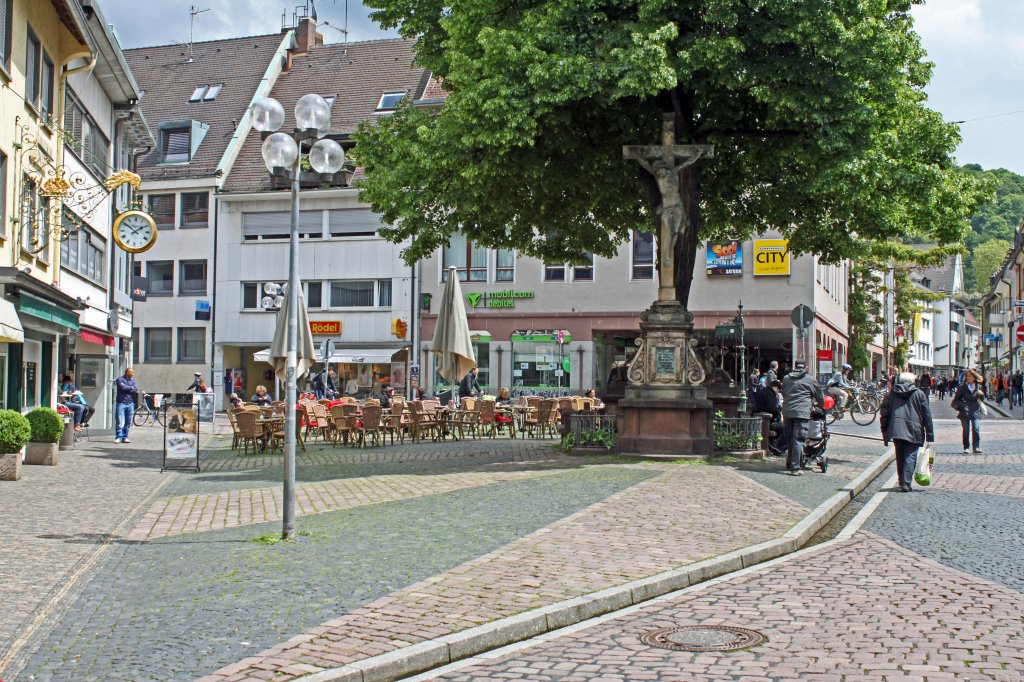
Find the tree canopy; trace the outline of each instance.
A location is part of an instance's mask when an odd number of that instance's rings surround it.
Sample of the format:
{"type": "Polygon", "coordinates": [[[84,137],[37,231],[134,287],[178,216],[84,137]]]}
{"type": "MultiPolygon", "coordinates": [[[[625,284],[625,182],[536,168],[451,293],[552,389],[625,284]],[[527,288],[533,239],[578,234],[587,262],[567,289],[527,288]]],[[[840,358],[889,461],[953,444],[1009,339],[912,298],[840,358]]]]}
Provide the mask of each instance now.
{"type": "Polygon", "coordinates": [[[360,195],[394,227],[384,232],[391,240],[413,239],[404,256],[410,263],[430,254],[458,230],[482,246],[510,248],[553,261],[573,260],[588,252],[611,256],[632,229],[653,230],[659,198],[652,177],[622,156],[622,145],[659,143],[661,113],[674,113],[677,144],[714,144],[715,157],[686,168],[680,179],[694,233],[677,244],[677,297],[686,304],[698,239],[713,236],[743,238],[770,228],[784,232],[794,253],[815,252],[828,262],[864,254],[873,242],[920,237],[940,244],[961,242],[979,194],[979,180],[956,169],[950,157],[959,140],[957,129],[925,106],[923,88],[932,73],[909,15],[911,0],[530,0],[520,3],[503,0],[366,0],[375,20],[417,41],[417,60],[443,82],[449,96],[441,108],[402,106],[392,115],[362,126],[357,135],[358,158],[367,173],[360,195]]]}

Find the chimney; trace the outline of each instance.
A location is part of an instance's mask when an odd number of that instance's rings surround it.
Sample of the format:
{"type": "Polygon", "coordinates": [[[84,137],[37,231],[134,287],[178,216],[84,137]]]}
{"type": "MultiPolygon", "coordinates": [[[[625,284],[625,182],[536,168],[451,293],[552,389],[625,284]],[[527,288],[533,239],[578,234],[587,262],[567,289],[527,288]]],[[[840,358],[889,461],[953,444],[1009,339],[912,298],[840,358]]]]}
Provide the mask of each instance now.
{"type": "Polygon", "coordinates": [[[313,19],[309,17],[300,17],[298,23],[295,34],[296,40],[295,54],[306,54],[312,46],[323,44],[323,36],[316,32],[316,25],[313,19]]]}

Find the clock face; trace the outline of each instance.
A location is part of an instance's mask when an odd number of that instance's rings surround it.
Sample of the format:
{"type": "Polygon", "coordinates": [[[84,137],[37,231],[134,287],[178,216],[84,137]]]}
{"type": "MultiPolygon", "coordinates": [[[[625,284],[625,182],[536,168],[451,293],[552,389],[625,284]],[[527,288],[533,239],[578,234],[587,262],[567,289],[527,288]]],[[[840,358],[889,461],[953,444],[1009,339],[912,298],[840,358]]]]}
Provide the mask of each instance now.
{"type": "Polygon", "coordinates": [[[136,253],[147,250],[155,243],[156,233],[154,222],[149,215],[140,211],[129,211],[118,217],[114,233],[117,242],[125,251],[136,253]]]}

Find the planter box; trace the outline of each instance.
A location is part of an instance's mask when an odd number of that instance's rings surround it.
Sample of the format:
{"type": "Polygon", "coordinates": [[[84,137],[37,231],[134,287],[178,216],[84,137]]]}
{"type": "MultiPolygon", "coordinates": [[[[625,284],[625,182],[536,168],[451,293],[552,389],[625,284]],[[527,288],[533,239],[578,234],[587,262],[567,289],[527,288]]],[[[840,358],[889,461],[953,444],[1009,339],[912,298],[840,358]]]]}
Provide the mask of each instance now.
{"type": "Polygon", "coordinates": [[[22,452],[9,454],[0,454],[0,480],[6,480],[15,481],[21,479],[22,452]]]}
{"type": "Polygon", "coordinates": [[[26,445],[25,458],[25,464],[30,465],[42,465],[55,466],[57,462],[58,443],[44,443],[30,442],[26,445]]]}

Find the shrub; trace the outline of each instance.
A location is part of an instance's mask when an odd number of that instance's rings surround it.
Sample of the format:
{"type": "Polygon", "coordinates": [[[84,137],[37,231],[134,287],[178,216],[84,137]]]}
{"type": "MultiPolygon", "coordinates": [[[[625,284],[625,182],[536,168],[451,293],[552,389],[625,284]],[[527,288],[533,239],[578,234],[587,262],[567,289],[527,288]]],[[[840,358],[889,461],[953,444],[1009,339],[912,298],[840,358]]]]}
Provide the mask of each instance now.
{"type": "Polygon", "coordinates": [[[55,410],[49,408],[39,407],[27,413],[26,418],[31,428],[30,442],[41,443],[55,443],[59,442],[64,429],[63,420],[55,410]]]}
{"type": "Polygon", "coordinates": [[[11,454],[20,452],[31,436],[31,428],[27,419],[18,412],[13,410],[0,410],[0,454],[11,454]]]}

